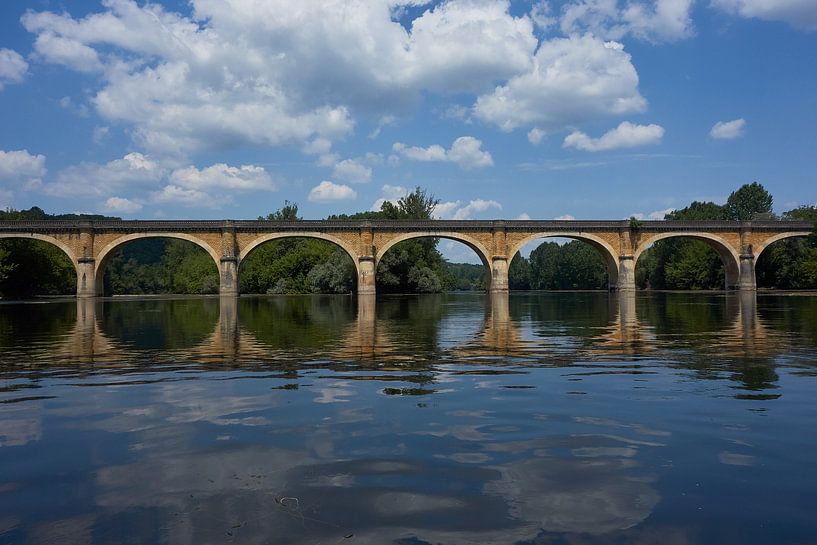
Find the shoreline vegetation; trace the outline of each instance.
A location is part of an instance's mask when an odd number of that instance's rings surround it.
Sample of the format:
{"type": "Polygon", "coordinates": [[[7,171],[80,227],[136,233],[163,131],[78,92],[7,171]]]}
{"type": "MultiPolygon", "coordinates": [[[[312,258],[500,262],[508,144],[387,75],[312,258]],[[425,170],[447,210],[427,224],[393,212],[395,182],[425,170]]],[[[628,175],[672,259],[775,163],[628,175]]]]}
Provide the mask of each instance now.
{"type": "MultiPolygon", "coordinates": [[[[244,260],[239,277],[241,294],[289,295],[318,293],[331,294],[355,293],[355,265],[344,251],[328,241],[304,238],[288,238],[266,242],[244,260]]],[[[108,259],[104,281],[104,295],[201,295],[218,293],[218,270],[208,254],[189,241],[159,238],[138,240],[123,246],[108,259]]],[[[378,294],[436,293],[487,290],[488,273],[482,264],[450,263],[438,249],[439,238],[422,238],[399,242],[383,256],[378,265],[376,278],[378,294]]],[[[601,255],[587,243],[575,240],[564,243],[543,240],[527,257],[517,254],[509,266],[510,291],[607,291],[607,271],[601,255]]],[[[723,265],[717,253],[704,242],[685,238],[660,240],[644,252],[636,268],[636,287],[644,291],[722,291],[724,283],[723,265]]],[[[0,300],[75,294],[76,274],[73,265],[61,250],[43,241],[23,239],[0,239],[0,300]]],[[[817,232],[808,237],[786,239],[772,244],[760,257],[756,271],[759,290],[785,292],[817,289],[817,232]]],[[[769,219],[817,221],[817,207],[798,207],[777,217],[772,212],[773,197],[756,181],[734,191],[724,205],[695,201],[685,208],[668,213],[664,220],[736,220],[769,219]]],[[[392,219],[432,219],[438,200],[419,187],[395,203],[385,201],[380,210],[329,216],[329,220],[392,219]]],[[[28,210],[0,210],[0,220],[85,219],[89,220],[118,219],[97,215],[52,215],[35,206],[28,210]]],[[[300,222],[298,204],[285,201],[283,208],[257,219],[300,222]]]]}

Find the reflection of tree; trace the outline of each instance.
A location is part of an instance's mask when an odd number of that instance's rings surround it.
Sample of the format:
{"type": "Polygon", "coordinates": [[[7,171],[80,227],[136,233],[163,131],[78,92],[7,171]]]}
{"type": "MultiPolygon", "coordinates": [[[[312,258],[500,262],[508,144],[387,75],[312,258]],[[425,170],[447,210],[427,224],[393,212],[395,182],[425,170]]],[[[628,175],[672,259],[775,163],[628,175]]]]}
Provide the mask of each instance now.
{"type": "Polygon", "coordinates": [[[258,341],[275,350],[301,349],[315,351],[335,346],[339,343],[344,328],[355,319],[354,298],[348,296],[317,295],[304,297],[294,296],[240,298],[238,309],[241,327],[258,341]]]}
{"type": "Polygon", "coordinates": [[[16,347],[23,348],[51,342],[64,335],[72,329],[77,319],[75,301],[52,302],[48,304],[6,304],[0,305],[0,345],[3,351],[11,350],[16,347]]]}
{"type": "Polygon", "coordinates": [[[218,298],[185,298],[181,299],[144,299],[105,301],[102,306],[100,320],[102,331],[110,338],[139,350],[192,348],[204,341],[213,331],[218,319],[219,307],[218,298]]]}

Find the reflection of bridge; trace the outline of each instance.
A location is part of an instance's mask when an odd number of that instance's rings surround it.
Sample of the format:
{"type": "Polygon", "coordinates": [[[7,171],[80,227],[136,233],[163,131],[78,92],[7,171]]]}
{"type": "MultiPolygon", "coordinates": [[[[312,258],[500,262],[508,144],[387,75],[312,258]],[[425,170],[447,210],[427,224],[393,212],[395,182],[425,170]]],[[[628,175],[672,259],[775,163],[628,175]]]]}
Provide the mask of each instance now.
{"type": "MultiPolygon", "coordinates": [[[[456,361],[483,361],[487,358],[508,356],[519,357],[551,355],[541,341],[527,336],[509,310],[509,296],[505,293],[496,293],[486,297],[485,315],[480,327],[450,349],[456,361]]],[[[211,333],[194,346],[183,348],[182,360],[191,358],[204,364],[232,365],[242,362],[265,362],[280,352],[279,347],[267,345],[241,324],[238,297],[219,297],[219,318],[211,333]]],[[[362,295],[357,298],[356,315],[343,329],[336,344],[326,347],[326,354],[340,361],[374,362],[380,369],[384,364],[416,360],[416,353],[402,351],[395,345],[390,320],[376,317],[374,295],[362,295]]],[[[49,350],[52,356],[67,357],[72,361],[100,364],[126,365],[132,355],[142,350],[137,346],[131,347],[101,328],[103,303],[89,298],[79,298],[77,302],[76,325],[59,346],[49,350]]],[[[579,351],[589,356],[635,355],[648,354],[660,348],[652,326],[637,317],[635,293],[627,292],[609,296],[610,313],[605,326],[587,338],[587,345],[579,351]]],[[[729,323],[717,332],[721,336],[718,351],[724,356],[748,357],[763,356],[774,343],[769,342],[770,333],[757,313],[756,295],[752,292],[742,292],[727,297],[725,302],[729,323]]]]}
{"type": "Polygon", "coordinates": [[[188,240],[202,247],[214,260],[220,272],[220,291],[222,295],[237,295],[241,264],[256,247],[269,240],[291,237],[308,237],[330,241],[344,249],[352,258],[357,270],[359,294],[374,293],[376,264],[391,247],[404,240],[422,237],[437,237],[459,241],[473,249],[490,272],[492,292],[506,292],[508,288],[508,269],[511,258],[526,244],[546,237],[562,237],[585,241],[597,249],[606,262],[611,290],[631,291],[635,289],[635,264],[645,249],[658,240],[674,237],[688,237],[704,241],[717,251],[725,266],[727,288],[755,290],[755,265],[760,254],[771,243],[788,237],[808,235],[814,226],[808,222],[769,221],[757,222],[713,222],[649,221],[631,226],[629,221],[323,221],[272,222],[270,221],[13,221],[0,222],[0,238],[29,238],[42,240],[58,246],[69,256],[77,270],[77,296],[92,297],[100,293],[106,260],[122,245],[136,239],[151,238],[172,238],[188,240]]]}

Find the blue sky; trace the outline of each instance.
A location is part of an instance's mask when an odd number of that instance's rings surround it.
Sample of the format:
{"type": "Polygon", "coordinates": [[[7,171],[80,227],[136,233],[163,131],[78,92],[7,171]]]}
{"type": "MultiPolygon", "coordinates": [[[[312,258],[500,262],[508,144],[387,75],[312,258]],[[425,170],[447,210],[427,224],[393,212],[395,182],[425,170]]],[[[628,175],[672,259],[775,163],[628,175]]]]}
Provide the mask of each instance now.
{"type": "Polygon", "coordinates": [[[0,21],[0,206],[22,208],[38,205],[50,212],[95,212],[131,218],[253,218],[279,208],[285,199],[297,202],[307,219],[368,209],[420,185],[441,199],[438,216],[448,218],[661,218],[664,211],[703,199],[721,202],[741,184],[759,180],[773,193],[777,212],[817,201],[817,2],[811,0],[575,0],[543,2],[376,0],[361,1],[199,0],[168,2],[36,0],[1,3],[0,21]]]}

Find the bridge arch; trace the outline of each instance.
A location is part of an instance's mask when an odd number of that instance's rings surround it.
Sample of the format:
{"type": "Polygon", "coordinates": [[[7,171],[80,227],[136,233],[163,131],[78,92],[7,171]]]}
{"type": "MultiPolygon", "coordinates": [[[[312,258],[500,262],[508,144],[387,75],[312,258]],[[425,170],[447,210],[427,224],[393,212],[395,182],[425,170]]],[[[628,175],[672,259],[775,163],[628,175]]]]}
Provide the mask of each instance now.
{"type": "Polygon", "coordinates": [[[332,243],[344,250],[350,257],[355,268],[356,276],[356,282],[359,289],[361,282],[361,269],[359,261],[359,255],[349,243],[340,238],[330,234],[312,231],[287,231],[283,232],[268,233],[258,236],[241,249],[238,258],[237,269],[239,276],[244,261],[256,248],[265,243],[274,240],[290,238],[308,238],[324,240],[332,243]]]}
{"type": "Polygon", "coordinates": [[[392,237],[380,247],[376,248],[375,259],[375,269],[381,259],[392,247],[401,242],[408,240],[419,238],[442,238],[455,241],[464,244],[470,248],[477,254],[484,265],[490,270],[491,264],[491,254],[483,244],[476,240],[468,236],[457,232],[439,231],[418,231],[405,233],[392,237]]]}
{"type": "Polygon", "coordinates": [[[640,242],[633,256],[633,271],[637,265],[640,256],[653,244],[661,240],[672,238],[687,238],[702,241],[715,250],[724,265],[726,289],[733,289],[739,286],[740,276],[740,252],[724,238],[714,234],[700,231],[672,231],[656,234],[640,242]]]}
{"type": "Polygon", "coordinates": [[[798,237],[807,237],[813,233],[810,231],[791,231],[793,232],[780,233],[772,236],[766,239],[761,243],[752,249],[752,252],[754,256],[754,264],[757,265],[759,258],[763,251],[774,243],[781,240],[798,237]]]}
{"type": "Polygon", "coordinates": [[[143,233],[134,233],[120,236],[108,243],[97,255],[96,262],[95,285],[98,293],[101,294],[104,286],[104,275],[108,259],[112,252],[121,246],[135,240],[158,238],[165,238],[185,240],[193,243],[205,250],[212,258],[216,266],[216,270],[220,270],[220,254],[209,244],[202,239],[190,234],[177,232],[153,232],[143,233]]]}
{"type": "Polygon", "coordinates": [[[598,236],[588,233],[558,232],[542,232],[529,235],[517,242],[511,247],[508,255],[509,259],[513,259],[516,255],[525,245],[540,239],[551,238],[568,238],[581,241],[589,244],[597,250],[602,257],[608,272],[608,285],[609,289],[614,290],[618,287],[619,281],[619,262],[618,255],[610,243],[598,236]]]}
{"type": "Polygon", "coordinates": [[[82,274],[77,264],[77,257],[72,248],[56,237],[34,233],[4,233],[0,235],[0,240],[5,239],[26,239],[39,240],[50,244],[60,249],[68,258],[74,268],[76,275],[77,286],[81,286],[83,282],[82,274]]]}

